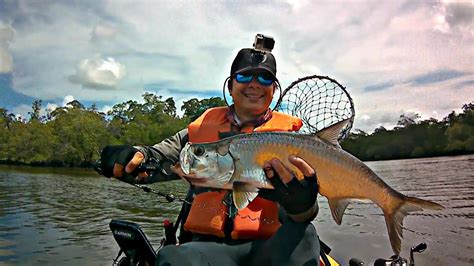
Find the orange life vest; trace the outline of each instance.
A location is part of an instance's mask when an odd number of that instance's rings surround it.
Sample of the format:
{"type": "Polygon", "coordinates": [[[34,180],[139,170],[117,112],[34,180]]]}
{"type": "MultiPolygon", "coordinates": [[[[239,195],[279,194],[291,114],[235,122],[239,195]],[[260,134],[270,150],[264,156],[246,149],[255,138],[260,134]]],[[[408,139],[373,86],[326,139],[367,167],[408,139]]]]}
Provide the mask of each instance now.
{"type": "MultiPolygon", "coordinates": [[[[281,225],[278,219],[278,205],[274,202],[257,196],[244,210],[239,210],[233,220],[233,230],[230,235],[234,239],[266,239],[273,235],[281,225]]],[[[201,193],[195,196],[188,216],[184,225],[185,230],[197,233],[214,235],[221,237],[225,236],[224,227],[225,223],[229,220],[228,215],[228,208],[223,202],[227,192],[223,191],[213,191],[201,193]]],[[[231,132],[231,125],[226,116],[228,109],[227,107],[216,107],[208,110],[188,126],[188,131],[189,141],[193,143],[210,142],[219,140],[219,133],[227,132],[231,132]]],[[[249,127],[242,128],[241,132],[290,131],[298,131],[302,126],[302,122],[299,118],[276,112],[272,112],[272,118],[257,128],[249,127]]]]}

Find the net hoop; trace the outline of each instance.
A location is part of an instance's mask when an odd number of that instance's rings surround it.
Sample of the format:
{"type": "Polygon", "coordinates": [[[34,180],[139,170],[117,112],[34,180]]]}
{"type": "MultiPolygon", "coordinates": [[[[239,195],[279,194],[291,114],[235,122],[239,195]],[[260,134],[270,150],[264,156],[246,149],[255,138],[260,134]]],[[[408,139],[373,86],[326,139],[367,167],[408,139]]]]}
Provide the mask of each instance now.
{"type": "Polygon", "coordinates": [[[289,85],[282,93],[275,107],[277,111],[298,117],[303,120],[303,126],[299,132],[302,133],[316,133],[338,122],[348,119],[349,121],[339,135],[339,141],[348,137],[354,121],[355,111],[353,101],[350,95],[344,86],[334,79],[327,76],[313,75],[298,79],[289,85]]]}

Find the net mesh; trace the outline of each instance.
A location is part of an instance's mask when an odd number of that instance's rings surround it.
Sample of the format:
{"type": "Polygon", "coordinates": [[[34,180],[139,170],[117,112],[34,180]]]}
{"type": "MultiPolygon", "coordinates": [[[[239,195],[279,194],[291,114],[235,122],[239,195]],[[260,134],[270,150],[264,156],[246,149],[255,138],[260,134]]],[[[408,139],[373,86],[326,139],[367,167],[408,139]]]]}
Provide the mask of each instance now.
{"type": "Polygon", "coordinates": [[[341,132],[339,136],[339,141],[349,136],[349,132],[352,127],[355,113],[352,99],[344,87],[335,80],[328,77],[314,75],[302,78],[294,82],[287,88],[283,92],[277,104],[275,110],[301,118],[303,122],[303,126],[300,130],[301,133],[315,133],[345,119],[349,119],[349,122],[341,132]]]}

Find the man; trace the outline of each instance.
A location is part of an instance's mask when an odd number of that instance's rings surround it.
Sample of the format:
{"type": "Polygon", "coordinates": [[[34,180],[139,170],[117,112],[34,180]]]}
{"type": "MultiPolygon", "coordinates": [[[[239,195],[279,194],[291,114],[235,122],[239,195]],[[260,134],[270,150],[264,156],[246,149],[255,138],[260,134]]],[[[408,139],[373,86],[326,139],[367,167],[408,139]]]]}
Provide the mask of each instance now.
{"type": "MultiPolygon", "coordinates": [[[[318,208],[316,199],[318,191],[315,171],[301,158],[290,156],[289,161],[303,173],[306,179],[300,183],[292,172],[276,158],[265,163],[263,167],[266,174],[274,186],[275,190],[261,190],[258,197],[242,210],[236,210],[231,201],[232,197],[229,191],[191,186],[188,199],[194,202],[189,205],[184,205],[182,211],[180,245],[169,245],[162,248],[158,254],[157,265],[319,265],[319,240],[314,227],[310,222],[317,216],[318,208]]],[[[161,143],[149,147],[115,146],[107,146],[102,153],[104,175],[120,178],[126,173],[133,173],[140,163],[150,160],[168,160],[176,164],[171,170],[183,179],[187,178],[178,165],[180,151],[188,141],[195,143],[213,141],[235,134],[256,131],[296,131],[303,125],[300,119],[269,110],[277,84],[275,58],[270,52],[247,48],[239,51],[231,66],[228,89],[234,103],[229,107],[211,108],[185,129],[161,143]]],[[[139,173],[137,178],[146,177],[146,173],[139,173]]]]}

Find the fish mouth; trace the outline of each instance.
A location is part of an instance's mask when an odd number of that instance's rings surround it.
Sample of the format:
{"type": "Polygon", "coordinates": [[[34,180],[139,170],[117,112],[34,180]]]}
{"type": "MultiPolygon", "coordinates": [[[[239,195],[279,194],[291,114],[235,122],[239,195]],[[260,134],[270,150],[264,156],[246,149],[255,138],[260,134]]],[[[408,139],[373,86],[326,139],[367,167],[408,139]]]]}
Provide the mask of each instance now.
{"type": "Polygon", "coordinates": [[[180,156],[180,166],[183,173],[187,175],[190,174],[191,165],[192,163],[192,159],[189,153],[190,145],[189,141],[181,151],[180,156]]]}

